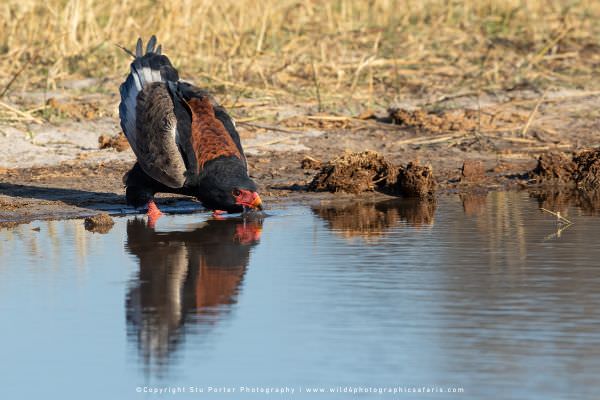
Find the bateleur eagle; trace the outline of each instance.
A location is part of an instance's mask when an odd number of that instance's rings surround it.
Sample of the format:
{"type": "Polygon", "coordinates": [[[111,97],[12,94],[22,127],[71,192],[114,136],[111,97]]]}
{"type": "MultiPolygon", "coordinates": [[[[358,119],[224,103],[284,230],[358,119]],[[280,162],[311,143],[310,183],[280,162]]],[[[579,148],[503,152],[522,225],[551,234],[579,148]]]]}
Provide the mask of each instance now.
{"type": "Polygon", "coordinates": [[[223,212],[235,213],[243,211],[247,208],[262,209],[261,199],[257,193],[257,186],[248,175],[246,159],[235,124],[224,108],[217,103],[208,92],[180,79],[177,71],[166,56],[161,54],[161,46],[157,44],[156,36],[152,36],[143,54],[142,40],[138,39],[130,74],[120,87],[121,102],[119,108],[121,126],[137,158],[136,164],[123,178],[126,189],[127,203],[137,208],[147,205],[151,224],[161,215],[153,200],[155,192],[164,192],[195,196],[208,209],[214,210],[216,214],[223,212]]]}

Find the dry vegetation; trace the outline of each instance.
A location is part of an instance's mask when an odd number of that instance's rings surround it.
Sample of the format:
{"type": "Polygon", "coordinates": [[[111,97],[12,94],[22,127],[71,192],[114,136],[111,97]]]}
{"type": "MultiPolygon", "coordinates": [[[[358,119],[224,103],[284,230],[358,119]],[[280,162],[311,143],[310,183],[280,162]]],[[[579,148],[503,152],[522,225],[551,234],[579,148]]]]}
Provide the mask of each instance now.
{"type": "Polygon", "coordinates": [[[167,0],[158,2],[147,0],[4,0],[0,6],[0,97],[31,88],[54,88],[67,78],[100,77],[117,81],[124,76],[127,57],[115,44],[132,47],[138,36],[148,37],[155,32],[166,52],[187,78],[209,87],[232,106],[240,98],[251,97],[272,103],[285,102],[310,105],[321,110],[357,114],[368,108],[384,108],[407,95],[425,97],[457,94],[470,91],[507,90],[516,88],[583,87],[590,89],[598,85],[594,70],[600,61],[600,3],[592,0],[571,1],[557,0],[470,0],[460,1],[410,0],[330,1],[264,0],[259,2],[247,0],[167,0]]]}

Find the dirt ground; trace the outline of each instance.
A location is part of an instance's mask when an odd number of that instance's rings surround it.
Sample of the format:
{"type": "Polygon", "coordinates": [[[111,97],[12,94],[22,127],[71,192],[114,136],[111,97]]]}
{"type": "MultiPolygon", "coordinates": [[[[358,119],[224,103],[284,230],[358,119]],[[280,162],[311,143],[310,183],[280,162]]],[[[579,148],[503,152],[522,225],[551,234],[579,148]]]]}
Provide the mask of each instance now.
{"type": "MultiPolygon", "coordinates": [[[[524,90],[498,93],[469,93],[432,99],[424,98],[407,99],[386,109],[366,110],[359,115],[322,115],[307,107],[263,105],[244,98],[231,112],[236,118],[248,159],[251,175],[259,185],[261,196],[266,206],[286,201],[316,201],[344,196],[365,196],[307,192],[309,185],[323,164],[349,152],[375,151],[395,165],[418,165],[431,167],[438,193],[465,193],[484,190],[510,190],[536,187],[540,182],[527,173],[534,170],[541,155],[559,152],[570,159],[574,153],[599,146],[598,134],[600,93],[574,90],[539,92],[524,90]]],[[[62,92],[46,104],[50,118],[41,118],[25,113],[19,121],[0,122],[0,222],[8,224],[40,219],[83,217],[105,212],[115,215],[139,212],[126,206],[122,177],[135,161],[134,155],[121,138],[116,113],[117,100],[114,94],[82,96],[62,92]]],[[[163,210],[183,212],[202,208],[190,198],[160,195],[157,203],[163,210]]]]}

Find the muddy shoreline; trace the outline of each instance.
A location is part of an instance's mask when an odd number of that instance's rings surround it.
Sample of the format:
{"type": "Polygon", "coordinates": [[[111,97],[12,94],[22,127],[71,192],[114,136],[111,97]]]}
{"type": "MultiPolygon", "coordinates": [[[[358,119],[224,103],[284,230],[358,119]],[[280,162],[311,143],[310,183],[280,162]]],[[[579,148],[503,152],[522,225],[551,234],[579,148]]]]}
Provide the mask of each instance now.
{"type": "MultiPolygon", "coordinates": [[[[600,168],[595,162],[585,167],[594,173],[589,180],[578,178],[571,161],[574,155],[599,146],[597,103],[600,93],[577,90],[559,90],[542,94],[529,90],[476,95],[443,97],[432,103],[430,99],[406,99],[399,105],[354,116],[318,114],[309,107],[274,104],[259,109],[244,98],[245,107],[233,109],[247,156],[251,175],[259,185],[261,196],[267,207],[285,202],[309,202],[386,197],[380,193],[341,194],[307,192],[310,184],[325,163],[347,154],[374,151],[396,167],[421,166],[416,169],[432,172],[437,196],[452,193],[464,194],[511,190],[538,190],[540,182],[552,192],[572,188],[571,176],[583,183],[597,185],[600,168]],[[536,168],[540,157],[547,157],[542,169],[542,179],[533,180],[528,174],[536,168]],[[557,160],[568,160],[556,168],[551,164],[557,160]],[[262,117],[267,110],[270,117],[262,117]]],[[[116,114],[109,112],[99,115],[82,114],[81,118],[18,123],[0,126],[0,223],[7,225],[39,219],[81,218],[100,213],[119,215],[142,212],[126,206],[122,178],[135,162],[135,157],[120,134],[116,114]]],[[[166,212],[189,212],[203,209],[194,199],[160,194],[157,199],[158,206],[166,212]]],[[[112,96],[94,96],[89,98],[79,97],[71,105],[110,110],[117,100],[112,96]]],[[[379,182],[385,177],[384,168],[371,176],[379,182]]],[[[362,185],[376,190],[378,185],[362,185]]]]}
{"type": "MultiPolygon", "coordinates": [[[[54,166],[20,169],[7,169],[3,171],[3,178],[0,184],[0,226],[10,226],[35,220],[45,220],[89,217],[101,213],[107,213],[113,216],[143,213],[126,205],[122,176],[131,166],[131,162],[113,162],[107,165],[101,163],[96,165],[69,162],[54,166]]],[[[284,154],[271,154],[267,161],[264,157],[249,156],[252,174],[260,186],[263,200],[267,207],[288,203],[316,204],[321,202],[386,200],[394,197],[374,191],[355,194],[347,193],[307,192],[308,185],[318,170],[302,168],[303,155],[295,153],[284,154]]],[[[526,181],[517,177],[535,165],[534,161],[521,165],[502,165],[487,170],[485,174],[472,181],[464,176],[460,166],[453,169],[436,171],[437,187],[436,197],[447,194],[480,195],[492,190],[522,190],[528,187],[526,181]]],[[[192,198],[168,194],[157,194],[157,203],[163,211],[180,213],[202,211],[202,206],[192,198]]]]}
{"type": "MultiPolygon", "coordinates": [[[[0,228],[7,228],[37,220],[54,220],[90,217],[105,213],[116,216],[145,213],[140,209],[135,209],[126,205],[122,176],[132,164],[121,162],[108,165],[74,165],[70,163],[46,167],[3,170],[4,177],[0,185],[0,228]]],[[[459,195],[466,210],[473,210],[485,204],[486,195],[492,191],[525,191],[538,200],[541,207],[561,211],[570,203],[594,214],[600,207],[600,196],[595,192],[582,191],[566,184],[537,184],[528,178],[528,173],[535,169],[537,161],[533,160],[527,163],[519,164],[501,163],[493,167],[484,169],[484,174],[468,175],[469,163],[465,163],[460,167],[436,172],[436,193],[432,198],[417,200],[426,203],[435,203],[437,198],[448,195],[459,195]]],[[[302,159],[290,163],[298,154],[271,156],[269,164],[250,155],[249,162],[254,165],[252,175],[259,183],[267,214],[269,207],[279,207],[285,204],[341,204],[385,201],[397,197],[376,191],[353,193],[310,192],[306,190],[318,170],[303,168],[302,159]],[[296,164],[295,169],[289,164],[296,164]]],[[[157,194],[157,204],[165,213],[177,213],[208,212],[193,198],[168,194],[157,194]]]]}

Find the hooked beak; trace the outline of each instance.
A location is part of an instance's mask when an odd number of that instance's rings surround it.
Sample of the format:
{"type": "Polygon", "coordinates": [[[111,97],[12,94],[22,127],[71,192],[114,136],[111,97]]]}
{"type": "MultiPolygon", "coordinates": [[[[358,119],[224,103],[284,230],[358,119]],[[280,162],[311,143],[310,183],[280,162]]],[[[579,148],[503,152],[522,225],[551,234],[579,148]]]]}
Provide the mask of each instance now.
{"type": "Polygon", "coordinates": [[[262,202],[258,193],[254,193],[255,196],[250,206],[251,207],[258,210],[262,210],[263,209],[262,204],[262,202]]]}

